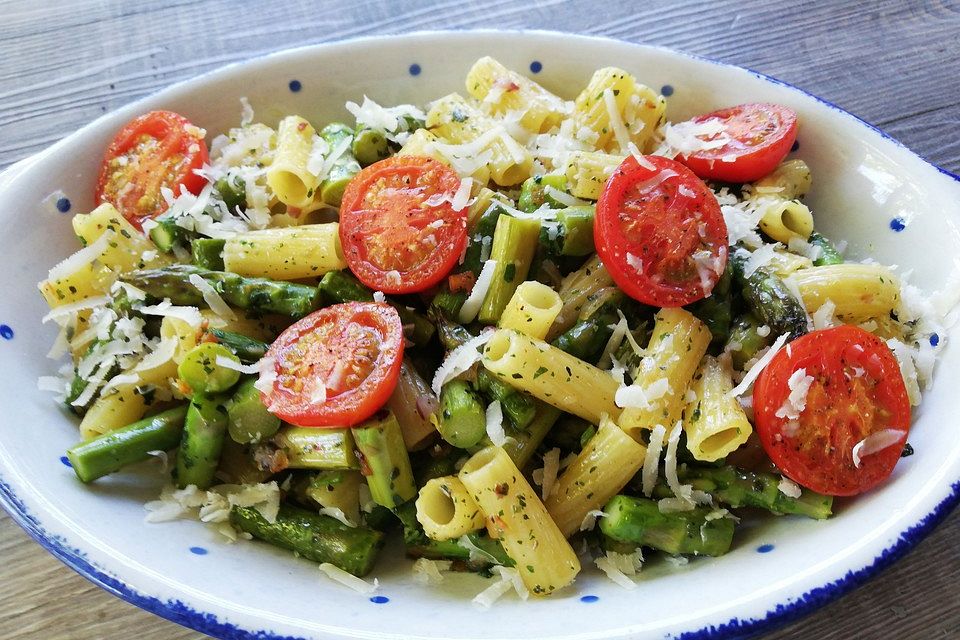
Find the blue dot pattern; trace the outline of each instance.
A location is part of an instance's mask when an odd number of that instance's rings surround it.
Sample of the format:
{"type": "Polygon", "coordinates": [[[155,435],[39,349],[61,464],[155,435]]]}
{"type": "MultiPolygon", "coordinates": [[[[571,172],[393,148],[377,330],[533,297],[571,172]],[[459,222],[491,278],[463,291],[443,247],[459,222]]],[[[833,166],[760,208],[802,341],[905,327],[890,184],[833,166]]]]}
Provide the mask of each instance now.
{"type": "Polygon", "coordinates": [[[671,96],[674,92],[674,86],[667,84],[662,86],[660,91],[661,95],[667,97],[671,96]]]}
{"type": "Polygon", "coordinates": [[[906,227],[906,223],[904,219],[898,217],[892,219],[889,225],[892,230],[896,232],[902,232],[906,227]]]}
{"type": "Polygon", "coordinates": [[[69,199],[65,197],[60,197],[56,202],[56,207],[59,212],[63,213],[67,213],[71,208],[71,203],[69,199]]]}
{"type": "Polygon", "coordinates": [[[580,598],[580,601],[586,603],[593,603],[598,601],[599,597],[595,595],[585,595],[580,598]]]}
{"type": "Polygon", "coordinates": [[[414,76],[418,76],[422,70],[420,64],[414,63],[409,66],[409,71],[410,75],[414,76]]]}
{"type": "Polygon", "coordinates": [[[795,140],[791,148],[791,151],[794,152],[798,150],[800,146],[799,140],[795,140]]]}
{"type": "Polygon", "coordinates": [[[540,73],[543,67],[542,62],[535,60],[530,63],[529,67],[531,72],[537,74],[535,73],[540,73]]]}
{"type": "Polygon", "coordinates": [[[387,596],[377,595],[378,596],[373,596],[369,598],[370,602],[377,604],[385,604],[389,602],[389,598],[387,596]]]}
{"type": "Polygon", "coordinates": [[[294,79],[289,82],[289,87],[290,91],[295,93],[300,91],[302,88],[302,83],[298,80],[294,79]]]}
{"type": "Polygon", "coordinates": [[[72,465],[69,459],[65,456],[61,456],[60,458],[60,462],[65,466],[72,469],[72,465]]]}
{"type": "Polygon", "coordinates": [[[767,553],[771,552],[774,548],[774,544],[763,544],[757,547],[757,552],[762,553],[767,553]]]}
{"type": "Polygon", "coordinates": [[[208,550],[205,548],[197,546],[194,546],[189,549],[191,553],[202,556],[208,554],[208,550]]]}
{"type": "Polygon", "coordinates": [[[4,324],[0,324],[0,337],[6,340],[12,340],[14,336],[14,332],[12,328],[8,325],[4,324]]]}
{"type": "Polygon", "coordinates": [[[938,334],[936,333],[932,333],[929,338],[929,342],[931,346],[935,347],[939,344],[940,338],[938,334]]]}

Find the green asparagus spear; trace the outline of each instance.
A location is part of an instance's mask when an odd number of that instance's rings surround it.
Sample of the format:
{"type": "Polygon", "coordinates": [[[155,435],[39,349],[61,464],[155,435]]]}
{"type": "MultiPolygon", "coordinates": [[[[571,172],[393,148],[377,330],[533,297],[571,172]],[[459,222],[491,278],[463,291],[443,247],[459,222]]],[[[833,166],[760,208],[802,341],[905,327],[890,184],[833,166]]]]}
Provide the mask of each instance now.
{"type": "Polygon", "coordinates": [[[241,362],[248,364],[254,363],[260,360],[265,354],[269,346],[265,343],[248,337],[241,334],[217,329],[210,329],[209,333],[215,337],[219,343],[225,346],[238,357],[241,362]]]}
{"type": "Polygon", "coordinates": [[[771,328],[776,337],[787,332],[793,339],[806,333],[806,314],[802,303],[795,298],[781,279],[768,269],[761,267],[749,276],[745,276],[744,271],[745,258],[740,251],[734,251],[730,261],[734,269],[734,279],[750,309],[762,322],[771,328]]]}
{"type": "Polygon", "coordinates": [[[218,343],[204,342],[191,349],[184,357],[178,368],[178,375],[190,388],[194,393],[207,394],[223,392],[234,386],[239,381],[240,373],[236,369],[221,365],[217,360],[224,359],[240,365],[239,358],[232,353],[226,346],[218,343]]]}
{"type": "Polygon", "coordinates": [[[227,414],[222,397],[195,394],[186,414],[177,460],[176,474],[178,485],[183,488],[189,485],[195,485],[200,489],[207,489],[212,485],[222,451],[227,429],[227,414]]]}
{"type": "Polygon", "coordinates": [[[534,418],[524,431],[513,429],[506,431],[509,438],[503,446],[504,451],[508,454],[517,466],[522,469],[529,461],[545,437],[562,413],[558,408],[537,401],[537,410],[534,418]]]}
{"type": "MultiPolygon", "coordinates": [[[[718,502],[734,507],[750,507],[764,509],[777,514],[787,514],[800,515],[815,519],[826,519],[832,515],[832,496],[822,495],[804,488],[799,498],[792,498],[779,491],[780,476],[769,473],[758,473],[741,470],[729,465],[717,468],[685,465],[678,467],[678,476],[681,483],[690,484],[696,489],[711,494],[718,502]]],[[[668,497],[673,494],[667,486],[657,486],[657,495],[668,497]]]]}
{"type": "Polygon", "coordinates": [[[317,514],[292,506],[281,504],[275,522],[271,523],[255,508],[236,506],[231,509],[230,523],[257,538],[284,549],[292,550],[300,556],[314,562],[330,563],[358,577],[365,575],[372,569],[377,553],[383,544],[384,534],[365,527],[350,527],[331,517],[317,514]]]}
{"type": "MultiPolygon", "coordinates": [[[[343,270],[327,272],[319,283],[318,288],[325,303],[330,304],[342,303],[352,301],[374,301],[374,294],[347,271],[343,270]]],[[[431,341],[435,331],[434,326],[424,315],[401,304],[387,299],[397,311],[405,330],[405,334],[414,344],[421,346],[431,341]]]]}
{"type": "Polygon", "coordinates": [[[820,254],[813,262],[815,266],[820,266],[840,264],[844,262],[843,258],[830,240],[814,230],[811,234],[808,240],[811,244],[820,248],[820,254]]]}
{"type": "Polygon", "coordinates": [[[712,344],[717,347],[726,343],[731,332],[732,298],[732,269],[728,267],[723,273],[712,291],[710,296],[688,306],[688,310],[707,325],[712,335],[712,344]]]}
{"type": "Polygon", "coordinates": [[[238,208],[242,210],[246,208],[246,185],[244,179],[235,175],[230,175],[220,178],[215,184],[215,188],[218,193],[230,212],[235,213],[238,208]]]}
{"type": "Polygon", "coordinates": [[[239,444],[231,438],[225,438],[217,470],[216,477],[226,483],[231,484],[255,484],[265,482],[273,475],[272,471],[261,467],[256,458],[257,445],[239,444]]]}
{"type": "Polygon", "coordinates": [[[329,146],[331,153],[345,142],[348,146],[334,163],[319,189],[321,198],[324,202],[332,206],[339,207],[345,188],[350,181],[360,170],[360,166],[350,150],[354,133],[350,127],[341,123],[331,123],[322,129],[319,134],[329,146]]]}
{"type": "Polygon", "coordinates": [[[222,254],[225,246],[225,240],[221,239],[203,238],[196,238],[191,243],[192,261],[195,266],[206,269],[215,270],[224,270],[224,263],[222,254]]]}
{"type": "Polygon", "coordinates": [[[595,211],[593,206],[573,206],[561,210],[556,213],[557,221],[541,228],[539,241],[549,255],[556,256],[585,256],[594,252],[593,230],[595,211]]]}
{"type": "Polygon", "coordinates": [[[486,433],[485,409],[482,403],[468,383],[462,380],[452,380],[442,387],[440,398],[440,408],[437,418],[437,428],[444,440],[456,447],[465,448],[475,446],[486,433]]]}
{"type": "Polygon", "coordinates": [[[152,451],[166,451],[174,448],[179,444],[188,407],[184,405],[151,416],[127,426],[79,443],[67,451],[67,456],[78,478],[83,482],[88,483],[118,470],[127,465],[148,459],[152,451]]]}
{"type": "Polygon", "coordinates": [[[276,313],[293,317],[301,317],[311,312],[316,306],[318,294],[316,287],[299,284],[244,277],[228,272],[207,270],[185,264],[157,269],[141,270],[124,275],[124,280],[145,291],[151,300],[158,301],[167,298],[176,305],[207,306],[200,290],[190,282],[190,275],[197,275],[213,287],[226,302],[235,307],[255,312],[276,313]]]}
{"type": "Polygon", "coordinates": [[[576,324],[554,340],[552,344],[564,351],[589,362],[596,362],[613,331],[612,327],[619,321],[618,311],[628,306],[625,295],[616,287],[608,287],[591,294],[580,313],[580,318],[576,324]]]}
{"type": "MultiPolygon", "coordinates": [[[[504,414],[517,429],[525,429],[533,418],[536,408],[534,399],[495,376],[489,374],[487,370],[481,366],[477,371],[477,383],[480,390],[492,399],[500,401],[504,414]]],[[[433,311],[430,316],[436,324],[440,340],[445,349],[451,351],[475,336],[462,326],[446,319],[444,315],[433,311]]]]}
{"type": "Polygon", "coordinates": [[[521,219],[506,215],[498,219],[490,256],[495,263],[491,284],[485,296],[478,315],[479,321],[486,324],[495,324],[518,286],[526,279],[538,242],[540,227],[539,219],[521,219]]]}
{"type": "Polygon", "coordinates": [[[360,464],[361,472],[366,476],[371,495],[374,501],[388,508],[392,508],[415,497],[417,493],[409,458],[400,427],[394,416],[389,411],[382,411],[360,426],[352,429],[360,464]]]}
{"type": "Polygon", "coordinates": [[[150,238],[160,251],[167,253],[172,252],[175,245],[184,245],[190,234],[186,229],[176,224],[173,218],[161,216],[155,219],[156,225],[150,229],[149,234],[150,238]]]}
{"type": "Polygon", "coordinates": [[[527,212],[534,212],[545,203],[551,208],[561,209],[565,206],[552,197],[548,192],[547,187],[561,191],[566,190],[566,177],[562,175],[551,174],[533,176],[522,183],[518,203],[518,209],[527,212]]]}
{"type": "Polygon", "coordinates": [[[671,554],[688,554],[718,556],[725,554],[731,546],[734,529],[734,521],[727,518],[706,519],[712,509],[699,507],[689,511],[661,513],[657,501],[644,498],[636,498],[624,495],[616,495],[602,509],[607,516],[599,519],[599,525],[603,534],[619,542],[637,544],[664,551],[671,554]]]}
{"type": "Polygon", "coordinates": [[[737,320],[734,324],[727,343],[732,357],[732,365],[739,370],[743,370],[747,362],[754,357],[758,352],[769,344],[772,330],[768,330],[767,335],[762,337],[759,333],[760,323],[752,313],[746,313],[737,320]]]}
{"type": "Polygon", "coordinates": [[[255,378],[249,378],[238,386],[227,406],[228,420],[228,431],[231,438],[237,443],[254,443],[273,437],[280,427],[280,419],[268,411],[262,402],[255,378]]]}
{"type": "Polygon", "coordinates": [[[354,451],[354,439],[349,429],[313,428],[283,425],[274,437],[273,442],[285,452],[288,468],[303,469],[355,469],[359,467],[354,451]]]}
{"type": "Polygon", "coordinates": [[[361,166],[365,167],[391,155],[389,143],[383,130],[371,128],[366,126],[359,126],[352,142],[352,153],[361,166]]]}
{"type": "Polygon", "coordinates": [[[413,501],[403,504],[394,509],[394,513],[402,523],[407,554],[415,558],[444,559],[463,562],[469,570],[480,571],[494,564],[513,566],[513,562],[507,555],[499,541],[490,538],[485,532],[474,532],[466,535],[474,549],[465,545],[459,540],[437,541],[429,539],[423,532],[422,528],[416,518],[416,509],[413,501]]]}

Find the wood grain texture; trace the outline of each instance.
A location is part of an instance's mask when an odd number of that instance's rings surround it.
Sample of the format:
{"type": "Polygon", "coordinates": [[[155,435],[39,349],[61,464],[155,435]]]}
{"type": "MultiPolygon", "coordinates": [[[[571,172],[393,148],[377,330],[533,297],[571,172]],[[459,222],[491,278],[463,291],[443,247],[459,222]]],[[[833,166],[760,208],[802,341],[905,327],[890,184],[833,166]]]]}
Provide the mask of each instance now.
{"type": "MultiPolygon", "coordinates": [[[[44,2],[17,0],[0,4],[0,168],[32,154],[106,112],[160,88],[230,62],[289,47],[363,35],[447,28],[538,28],[581,32],[676,48],[758,70],[804,88],[881,127],[931,161],[951,171],[960,172],[960,2],[709,2],[643,3],[643,11],[633,2],[478,0],[366,0],[350,3],[313,0],[281,3],[181,0],[44,2]]],[[[125,604],[77,576],[33,543],[4,513],[0,518],[0,637],[12,640],[76,638],[127,639],[133,630],[139,640],[193,640],[204,637],[125,604]]],[[[871,638],[960,638],[960,599],[954,587],[960,569],[960,514],[954,514],[910,555],[864,587],[804,619],[763,637],[773,640],[871,638]]]]}

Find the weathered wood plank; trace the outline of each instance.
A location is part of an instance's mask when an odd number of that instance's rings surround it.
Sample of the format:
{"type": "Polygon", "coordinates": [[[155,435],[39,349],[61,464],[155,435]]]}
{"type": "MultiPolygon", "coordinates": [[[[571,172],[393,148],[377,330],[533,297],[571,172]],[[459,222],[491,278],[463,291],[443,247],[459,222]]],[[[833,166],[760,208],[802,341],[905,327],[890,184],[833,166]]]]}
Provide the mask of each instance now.
{"type": "MultiPolygon", "coordinates": [[[[960,171],[960,73],[960,3],[954,1],[901,3],[888,0],[869,3],[690,1],[642,3],[642,10],[633,2],[478,0],[363,0],[352,3],[312,0],[277,3],[238,3],[233,0],[157,0],[147,3],[127,3],[120,0],[79,0],[69,3],[41,3],[30,0],[0,1],[0,168],[36,152],[105,112],[165,86],[222,65],[283,48],[361,35],[445,28],[553,29],[602,35],[675,48],[762,71],[810,91],[882,127],[925,157],[955,172],[960,171]]],[[[204,637],[127,605],[72,573],[30,541],[5,514],[0,514],[0,636],[11,640],[74,638],[127,638],[133,628],[142,640],[194,640],[204,637]]],[[[909,556],[864,587],[791,626],[766,636],[778,640],[815,637],[830,640],[858,637],[948,638],[960,635],[960,599],[955,594],[955,576],[960,569],[960,514],[955,514],[909,556]]]]}

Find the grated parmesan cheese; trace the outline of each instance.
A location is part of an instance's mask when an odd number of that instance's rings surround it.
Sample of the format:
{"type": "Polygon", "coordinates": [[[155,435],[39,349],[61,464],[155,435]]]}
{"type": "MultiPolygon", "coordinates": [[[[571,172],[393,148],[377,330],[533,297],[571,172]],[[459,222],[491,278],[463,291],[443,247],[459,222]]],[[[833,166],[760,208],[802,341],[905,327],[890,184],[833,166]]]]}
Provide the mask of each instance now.
{"type": "Polygon", "coordinates": [[[542,488],[541,494],[544,502],[554,493],[560,469],[560,449],[555,447],[544,454],[543,459],[544,465],[540,472],[541,480],[540,484],[542,488]]]}
{"type": "Polygon", "coordinates": [[[663,446],[664,438],[666,434],[663,426],[658,424],[654,426],[651,431],[643,465],[641,475],[643,492],[647,497],[651,496],[657,481],[660,457],[663,446]]]}
{"type": "Polygon", "coordinates": [[[374,593],[379,587],[379,581],[376,579],[371,583],[349,573],[330,563],[323,563],[319,565],[319,570],[332,580],[341,584],[361,594],[368,595],[374,593]]]}
{"type": "Polygon", "coordinates": [[[585,515],[579,527],[579,531],[593,530],[595,527],[597,519],[601,517],[607,517],[607,514],[601,510],[591,510],[585,515]]]}
{"type": "Polygon", "coordinates": [[[627,152],[631,141],[630,137],[619,110],[612,89],[606,88],[603,92],[603,98],[610,125],[621,152],[627,152]]]}
{"type": "Polygon", "coordinates": [[[192,327],[198,328],[201,326],[203,318],[198,308],[191,306],[174,306],[168,298],[166,298],[157,305],[144,306],[139,309],[140,313],[148,315],[154,315],[164,317],[170,317],[182,320],[192,327]]]}
{"type": "Polygon", "coordinates": [[[775,341],[767,351],[751,366],[737,386],[727,394],[731,397],[736,397],[745,393],[751,386],[762,371],[769,363],[780,349],[784,346],[789,338],[789,334],[781,334],[775,341]]]}
{"type": "Polygon", "coordinates": [[[512,567],[498,566],[493,567],[499,575],[499,580],[485,589],[472,599],[472,603],[479,608],[488,609],[504,595],[513,589],[522,600],[528,600],[529,592],[523,582],[517,569],[512,567]]]}
{"type": "Polygon", "coordinates": [[[623,554],[611,551],[607,551],[604,555],[595,559],[595,564],[611,581],[628,590],[634,589],[638,585],[628,576],[635,576],[639,572],[642,561],[642,556],[639,549],[632,554],[623,554]]]}
{"type": "Polygon", "coordinates": [[[94,296],[71,303],[65,304],[54,308],[42,318],[42,323],[46,323],[52,320],[57,321],[59,325],[61,320],[72,317],[74,313],[83,310],[96,308],[107,304],[111,300],[106,296],[94,296]]]}
{"type": "Polygon", "coordinates": [[[115,232],[108,228],[94,242],[71,255],[53,267],[48,274],[48,279],[53,281],[62,279],[78,271],[98,259],[112,242],[114,242],[115,232]]]}
{"type": "Polygon", "coordinates": [[[797,420],[806,407],[806,400],[810,387],[815,380],[813,376],[808,375],[805,368],[800,368],[793,372],[788,380],[788,387],[790,391],[782,406],[775,411],[775,416],[779,418],[786,418],[789,420],[797,420]]]}
{"type": "Polygon", "coordinates": [[[749,258],[744,265],[744,277],[747,278],[754,274],[757,270],[770,263],[775,255],[776,249],[783,247],[780,243],[767,244],[765,243],[751,253],[749,258]]]}
{"type": "Polygon", "coordinates": [[[337,507],[322,507],[319,511],[320,515],[324,515],[335,519],[347,526],[353,528],[357,527],[357,523],[350,521],[342,510],[337,507]]]}
{"type": "Polygon", "coordinates": [[[213,286],[208,283],[199,275],[194,273],[190,275],[188,279],[190,283],[200,291],[204,300],[210,309],[218,316],[226,320],[237,320],[237,316],[227,304],[213,286]]]}
{"type": "Polygon", "coordinates": [[[898,443],[905,441],[907,434],[905,430],[889,429],[884,429],[873,433],[857,443],[853,448],[852,453],[852,457],[855,467],[859,468],[864,457],[874,454],[898,443]]]}
{"type": "Polygon", "coordinates": [[[785,496],[796,499],[801,497],[802,491],[800,487],[793,481],[785,476],[782,476],[780,481],[778,484],[778,490],[785,496]]]}
{"type": "Polygon", "coordinates": [[[435,394],[440,395],[442,386],[466,371],[483,357],[479,348],[488,342],[493,337],[494,329],[487,329],[479,335],[467,341],[449,353],[436,371],[431,386],[435,394]]]}
{"type": "Polygon", "coordinates": [[[442,583],[444,579],[442,572],[450,570],[452,563],[451,561],[439,561],[426,558],[419,558],[412,565],[413,580],[424,585],[436,585],[442,583]]]}
{"type": "Polygon", "coordinates": [[[615,404],[621,408],[651,409],[654,402],[668,394],[672,394],[669,382],[666,378],[660,378],[646,387],[636,384],[628,385],[621,385],[617,390],[615,396],[615,404]]]}
{"type": "Polygon", "coordinates": [[[474,544],[468,535],[465,534],[457,540],[459,544],[468,550],[468,558],[470,562],[479,562],[490,563],[494,565],[499,565],[498,560],[492,555],[474,544]]]}
{"type": "Polygon", "coordinates": [[[492,443],[497,447],[501,447],[506,443],[507,439],[503,425],[503,414],[501,404],[499,400],[495,400],[488,405],[485,412],[486,428],[487,435],[492,443]]]}
{"type": "Polygon", "coordinates": [[[468,323],[473,321],[480,309],[484,299],[492,283],[497,264],[497,260],[486,260],[477,278],[477,280],[470,294],[464,302],[459,313],[458,318],[461,323],[468,323]]]}
{"type": "Polygon", "coordinates": [[[243,374],[258,374],[260,371],[259,363],[255,363],[248,365],[243,365],[240,361],[221,355],[217,355],[215,362],[216,364],[226,369],[237,371],[243,374]]]}

